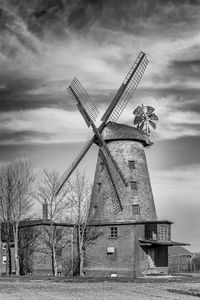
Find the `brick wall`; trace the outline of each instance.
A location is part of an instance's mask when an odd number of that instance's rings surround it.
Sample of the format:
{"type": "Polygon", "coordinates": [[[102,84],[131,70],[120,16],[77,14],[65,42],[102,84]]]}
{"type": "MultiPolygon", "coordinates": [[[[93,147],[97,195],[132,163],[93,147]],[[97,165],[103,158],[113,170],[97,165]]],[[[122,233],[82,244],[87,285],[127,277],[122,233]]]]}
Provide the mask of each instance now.
{"type": "Polygon", "coordinates": [[[169,273],[187,272],[191,271],[190,270],[190,265],[191,257],[186,255],[176,255],[174,256],[169,256],[169,273]]]}
{"type": "MultiPolygon", "coordinates": [[[[121,202],[123,207],[122,211],[116,214],[114,213],[110,187],[104,164],[100,156],[98,157],[89,212],[89,216],[91,220],[103,223],[108,222],[126,221],[157,220],[157,218],[152,191],[144,149],[145,142],[141,132],[132,127],[117,124],[108,126],[103,133],[104,138],[107,144],[112,156],[118,164],[128,182],[128,185],[120,196],[121,202]],[[139,205],[139,213],[134,213],[133,205],[139,205]],[[133,166],[131,169],[129,161],[133,161],[133,166]],[[130,182],[134,183],[132,189],[130,182]]],[[[146,272],[148,266],[147,255],[140,245],[138,239],[144,237],[144,224],[139,225],[115,225],[118,227],[119,235],[117,239],[110,239],[109,234],[110,226],[101,226],[102,236],[98,238],[95,244],[88,247],[86,251],[86,264],[85,269],[86,275],[97,276],[110,276],[110,274],[115,273],[119,276],[138,276],[146,272]],[[115,253],[111,254],[107,254],[107,247],[114,247],[115,253]]]]}
{"type": "Polygon", "coordinates": [[[129,184],[124,193],[122,194],[121,199],[123,208],[122,212],[115,215],[113,212],[112,197],[111,199],[110,188],[104,167],[102,170],[102,161],[100,157],[98,157],[91,200],[90,213],[90,218],[94,217],[95,220],[104,221],[129,220],[155,220],[157,219],[153,196],[151,186],[144,150],[142,143],[135,141],[113,141],[108,143],[108,146],[112,155],[117,162],[129,184]],[[133,215],[132,210],[132,205],[138,204],[140,208],[140,215],[133,215]],[[137,185],[137,190],[131,190],[130,185],[130,181],[135,181],[137,185]],[[130,160],[135,161],[135,169],[129,169],[128,163],[130,160]]]}
{"type": "Polygon", "coordinates": [[[93,245],[89,245],[86,250],[86,257],[84,269],[85,274],[89,276],[109,276],[114,273],[120,276],[128,274],[132,276],[134,272],[134,225],[116,225],[118,232],[118,238],[110,238],[110,228],[113,226],[103,226],[98,229],[102,232],[102,235],[97,239],[93,245]],[[108,247],[114,247],[114,253],[107,253],[108,247]]]}
{"type": "MultiPolygon", "coordinates": [[[[144,238],[144,224],[130,224],[128,225],[112,225],[117,227],[119,232],[118,238],[114,239],[110,238],[110,226],[104,226],[98,227],[102,232],[102,234],[96,241],[93,245],[89,245],[86,250],[86,259],[85,263],[84,268],[85,275],[90,276],[111,276],[111,274],[115,274],[118,276],[126,276],[135,278],[141,276],[148,274],[149,267],[148,254],[147,247],[141,247],[139,240],[139,238],[144,238]],[[110,247],[114,247],[114,253],[109,254],[106,250],[110,247]]],[[[159,262],[155,269],[157,273],[164,274],[168,274],[167,259],[167,246],[166,249],[160,249],[161,253],[159,255],[156,259],[156,263],[159,262]]]]}

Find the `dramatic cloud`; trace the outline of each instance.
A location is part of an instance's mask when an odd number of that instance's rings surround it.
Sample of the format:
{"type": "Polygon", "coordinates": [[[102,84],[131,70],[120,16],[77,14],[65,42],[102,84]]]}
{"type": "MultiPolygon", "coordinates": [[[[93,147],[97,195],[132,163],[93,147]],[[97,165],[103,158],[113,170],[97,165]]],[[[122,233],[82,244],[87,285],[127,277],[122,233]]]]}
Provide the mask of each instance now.
{"type": "MultiPolygon", "coordinates": [[[[75,75],[91,95],[102,116],[140,51],[145,51],[149,60],[149,64],[137,90],[118,121],[133,126],[133,109],[143,103],[154,106],[159,119],[156,131],[150,135],[155,145],[146,151],[159,215],[177,221],[177,226],[173,232],[181,234],[180,228],[186,229],[185,220],[195,214],[195,221],[199,229],[199,219],[193,206],[197,208],[199,171],[200,121],[200,89],[199,85],[200,65],[200,0],[163,0],[129,0],[125,1],[115,0],[40,0],[30,1],[0,0],[0,152],[2,161],[12,159],[22,152],[31,156],[35,168],[52,167],[61,170],[68,166],[80,150],[87,138],[92,134],[79,113],[75,104],[67,93],[67,88],[75,75]]],[[[91,180],[93,176],[91,165],[95,165],[96,150],[87,153],[85,165],[91,180]]],[[[189,229],[191,224],[187,223],[189,229]]]]}
{"type": "Polygon", "coordinates": [[[67,142],[74,142],[81,141],[86,139],[88,135],[87,127],[81,117],[76,113],[66,111],[58,109],[48,108],[50,109],[45,108],[41,109],[24,111],[22,110],[13,112],[5,113],[0,114],[1,118],[0,120],[1,128],[0,132],[3,138],[2,144],[9,143],[25,143],[38,142],[42,143],[67,142]],[[79,138],[82,136],[82,139],[79,138]]]}
{"type": "MultiPolygon", "coordinates": [[[[0,27],[1,34],[0,41],[0,49],[1,79],[0,83],[1,111],[36,110],[43,108],[54,108],[72,111],[76,109],[66,92],[66,88],[75,75],[79,78],[103,113],[132,64],[138,53],[142,49],[147,53],[150,62],[140,86],[139,90],[135,95],[134,105],[145,103],[156,106],[160,120],[160,133],[158,138],[174,138],[178,136],[199,135],[199,122],[189,122],[187,118],[194,117],[194,112],[199,111],[199,88],[198,84],[199,72],[199,17],[200,6],[199,1],[167,1],[161,6],[159,1],[126,1],[126,6],[119,1],[82,1],[33,1],[22,1],[18,2],[10,0],[1,2],[0,7],[1,20],[0,27]],[[179,115],[175,115],[178,110],[179,115]]],[[[133,108],[128,107],[120,119],[129,125],[132,121],[132,116],[130,112],[133,108]]],[[[48,142],[50,137],[54,142],[58,141],[54,131],[47,136],[43,135],[41,129],[41,137],[48,142]]],[[[27,135],[23,129],[20,136],[24,134],[27,141],[27,135]]],[[[38,127],[42,128],[43,124],[38,123],[38,127]]],[[[56,132],[60,136],[62,140],[61,132],[56,132]]],[[[30,142],[34,142],[33,134],[30,142]]],[[[37,118],[35,122],[42,122],[37,118]]],[[[29,128],[30,132],[36,129],[29,128]]],[[[78,137],[82,140],[82,134],[78,137]]],[[[74,118],[78,118],[78,113],[74,118]]]]}

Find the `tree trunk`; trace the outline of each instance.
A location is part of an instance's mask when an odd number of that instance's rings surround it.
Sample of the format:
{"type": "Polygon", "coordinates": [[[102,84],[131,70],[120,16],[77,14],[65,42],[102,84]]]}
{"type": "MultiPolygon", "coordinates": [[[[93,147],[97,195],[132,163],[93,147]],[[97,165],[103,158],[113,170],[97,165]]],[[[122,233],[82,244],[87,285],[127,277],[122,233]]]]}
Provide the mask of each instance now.
{"type": "Polygon", "coordinates": [[[56,257],[56,230],[54,226],[53,227],[52,219],[51,221],[51,225],[50,230],[51,240],[50,238],[51,243],[52,247],[51,245],[52,261],[52,270],[53,276],[57,276],[58,274],[57,266],[56,257]]]}
{"type": "Polygon", "coordinates": [[[7,252],[6,268],[6,273],[9,275],[13,274],[12,273],[12,265],[11,254],[10,239],[10,223],[8,222],[4,225],[6,226],[5,229],[6,236],[7,252]]]}
{"type": "Polygon", "coordinates": [[[19,264],[18,249],[18,224],[17,224],[13,226],[14,238],[14,250],[15,266],[15,274],[19,276],[19,264]]]}
{"type": "Polygon", "coordinates": [[[53,277],[55,273],[54,268],[54,262],[53,249],[51,252],[51,258],[52,272],[53,277]]]}
{"type": "Polygon", "coordinates": [[[13,274],[12,273],[12,268],[11,253],[10,243],[8,240],[7,245],[7,258],[6,273],[9,275],[13,274]]]}
{"type": "Polygon", "coordinates": [[[58,274],[57,265],[56,256],[56,252],[55,245],[52,245],[52,262],[53,272],[53,276],[57,276],[58,274]]]}
{"type": "Polygon", "coordinates": [[[74,231],[75,227],[72,228],[71,237],[71,275],[73,278],[74,272],[74,231]]]}
{"type": "Polygon", "coordinates": [[[80,276],[84,276],[83,269],[83,264],[84,256],[83,249],[80,249],[80,255],[79,264],[79,268],[80,276]]]}
{"type": "Polygon", "coordinates": [[[78,265],[78,274],[80,277],[80,225],[78,225],[77,228],[77,251],[78,265]]]}
{"type": "Polygon", "coordinates": [[[82,237],[83,231],[81,235],[81,228],[79,224],[77,227],[77,247],[78,263],[78,274],[79,276],[83,276],[84,275],[83,270],[83,262],[84,258],[83,247],[83,235],[82,237]]]}

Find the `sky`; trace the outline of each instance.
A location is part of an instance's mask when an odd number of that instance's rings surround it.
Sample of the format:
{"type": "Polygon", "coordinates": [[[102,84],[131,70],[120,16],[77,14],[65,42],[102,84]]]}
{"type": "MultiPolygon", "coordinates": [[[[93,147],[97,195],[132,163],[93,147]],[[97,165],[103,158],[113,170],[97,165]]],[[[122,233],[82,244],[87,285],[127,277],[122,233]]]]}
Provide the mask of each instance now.
{"type": "MultiPolygon", "coordinates": [[[[193,0],[137,0],[133,1],[129,0],[33,0],[0,0],[0,164],[12,160],[21,155],[29,155],[39,183],[44,168],[57,170],[61,173],[67,168],[83,146],[86,140],[92,136],[91,129],[87,127],[76,107],[67,92],[67,88],[74,77],[78,78],[92,98],[102,115],[105,111],[140,51],[144,51],[148,57],[149,63],[142,79],[133,97],[117,122],[133,126],[133,110],[143,103],[153,106],[159,119],[156,131],[150,135],[154,145],[146,151],[150,176],[159,219],[173,220],[172,233],[173,240],[192,244],[186,249],[200,253],[200,150],[200,87],[199,83],[200,73],[200,0],[193,0]]],[[[97,154],[97,149],[94,145],[80,165],[88,177],[92,182],[97,154]]]]}

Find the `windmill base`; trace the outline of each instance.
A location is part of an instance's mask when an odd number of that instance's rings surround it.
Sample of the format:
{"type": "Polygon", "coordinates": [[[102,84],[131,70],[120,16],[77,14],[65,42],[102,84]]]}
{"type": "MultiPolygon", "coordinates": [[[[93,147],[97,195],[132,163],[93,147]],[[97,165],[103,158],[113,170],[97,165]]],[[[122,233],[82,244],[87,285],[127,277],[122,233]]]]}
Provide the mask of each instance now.
{"type": "Polygon", "coordinates": [[[84,273],[86,276],[97,277],[130,277],[135,278],[150,275],[168,275],[168,247],[175,245],[186,245],[184,244],[171,241],[171,222],[167,221],[157,221],[131,222],[126,221],[124,222],[94,224],[100,234],[96,241],[88,246],[85,254],[84,273]]]}

